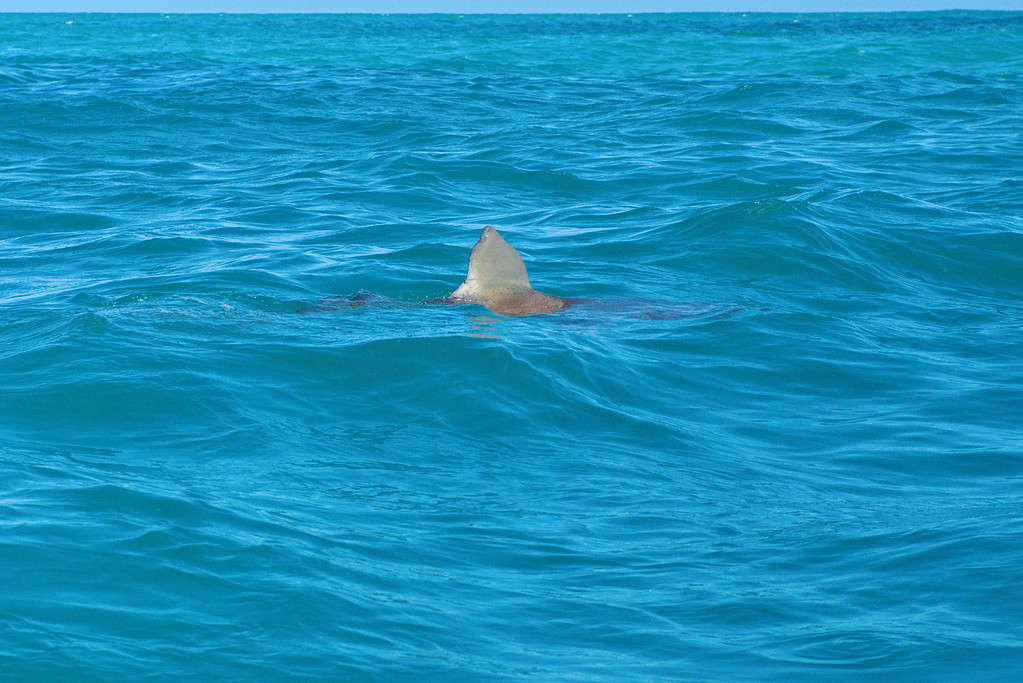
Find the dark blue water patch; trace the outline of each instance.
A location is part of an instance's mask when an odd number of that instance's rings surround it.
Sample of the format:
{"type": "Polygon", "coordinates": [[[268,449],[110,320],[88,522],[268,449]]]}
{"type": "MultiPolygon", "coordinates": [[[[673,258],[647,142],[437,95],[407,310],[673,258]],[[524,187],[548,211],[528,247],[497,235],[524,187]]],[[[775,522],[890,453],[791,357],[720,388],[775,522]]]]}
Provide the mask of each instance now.
{"type": "Polygon", "coordinates": [[[41,234],[55,234],[73,238],[90,232],[107,230],[116,226],[119,222],[110,216],[74,211],[62,211],[40,206],[24,207],[15,206],[4,207],[2,228],[10,243],[16,241],[33,241],[41,234]]]}

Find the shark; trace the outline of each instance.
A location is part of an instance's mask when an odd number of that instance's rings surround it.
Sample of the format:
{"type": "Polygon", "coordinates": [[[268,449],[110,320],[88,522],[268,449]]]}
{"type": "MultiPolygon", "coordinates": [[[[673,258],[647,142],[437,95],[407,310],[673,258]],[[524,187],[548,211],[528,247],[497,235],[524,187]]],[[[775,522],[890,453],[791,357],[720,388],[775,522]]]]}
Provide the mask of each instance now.
{"type": "Polygon", "coordinates": [[[513,317],[537,314],[552,314],[564,309],[571,304],[574,300],[547,294],[536,290],[531,286],[522,256],[500,234],[493,226],[486,226],[471,251],[465,281],[442,302],[456,304],[478,304],[499,315],[513,317]]]}
{"type": "Polygon", "coordinates": [[[469,304],[480,305],[501,316],[514,317],[542,314],[557,314],[572,306],[602,315],[612,312],[646,320],[669,320],[698,317],[708,315],[729,315],[742,309],[735,305],[698,305],[636,299],[609,299],[566,298],[538,291],[532,287],[521,255],[501,235],[494,227],[487,225],[470,252],[465,280],[446,297],[431,299],[414,304],[409,304],[365,290],[344,297],[329,297],[318,306],[302,312],[332,311],[373,306],[404,307],[408,306],[469,304]]]}

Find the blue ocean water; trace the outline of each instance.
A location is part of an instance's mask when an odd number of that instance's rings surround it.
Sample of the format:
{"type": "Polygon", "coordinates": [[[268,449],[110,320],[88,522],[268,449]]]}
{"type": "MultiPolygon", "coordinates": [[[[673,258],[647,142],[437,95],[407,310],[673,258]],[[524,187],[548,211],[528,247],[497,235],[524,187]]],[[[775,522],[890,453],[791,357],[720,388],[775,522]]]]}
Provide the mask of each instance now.
{"type": "Polygon", "coordinates": [[[371,16],[0,15],[0,675],[4,680],[689,679],[1013,679],[1023,664],[1023,13],[950,12],[840,15],[371,16]],[[555,315],[504,318],[477,306],[425,306],[462,282],[470,246],[490,223],[522,252],[535,288],[588,301],[555,315]]]}

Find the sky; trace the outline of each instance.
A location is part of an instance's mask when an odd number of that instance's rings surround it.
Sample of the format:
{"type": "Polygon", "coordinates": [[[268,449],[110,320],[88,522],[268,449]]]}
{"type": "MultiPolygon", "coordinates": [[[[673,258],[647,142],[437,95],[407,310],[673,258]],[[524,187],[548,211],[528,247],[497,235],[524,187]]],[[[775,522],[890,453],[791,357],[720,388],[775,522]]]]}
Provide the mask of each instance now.
{"type": "Polygon", "coordinates": [[[0,0],[0,12],[50,11],[55,12],[113,12],[136,11],[164,12],[429,12],[473,13],[482,12],[588,12],[621,13],[655,11],[790,11],[801,12],[824,11],[874,11],[960,9],[984,9],[1023,10],[1023,0],[663,0],[0,0]]]}

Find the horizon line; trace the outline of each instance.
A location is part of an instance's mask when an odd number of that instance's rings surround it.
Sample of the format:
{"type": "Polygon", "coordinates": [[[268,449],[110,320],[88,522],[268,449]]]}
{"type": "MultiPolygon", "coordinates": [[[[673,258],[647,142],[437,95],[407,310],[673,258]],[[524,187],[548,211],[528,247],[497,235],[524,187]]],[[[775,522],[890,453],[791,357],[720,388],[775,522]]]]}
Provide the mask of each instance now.
{"type": "Polygon", "coordinates": [[[520,16],[543,15],[631,16],[638,14],[745,14],[765,15],[774,14],[876,14],[909,13],[918,14],[952,12],[974,13],[979,12],[1006,13],[1021,13],[1023,9],[970,8],[948,7],[947,8],[921,9],[860,10],[842,9],[778,10],[681,10],[675,11],[653,10],[638,10],[609,12],[601,11],[530,11],[524,12],[502,11],[409,11],[387,12],[355,11],[284,11],[239,11],[231,10],[194,12],[184,11],[136,10],[0,10],[0,15],[29,14],[33,15],[54,14],[128,14],[176,15],[180,16],[191,15],[203,16],[218,15],[270,15],[293,16],[310,15],[410,16],[417,15],[462,16],[467,15],[485,16],[490,15],[520,16]]]}

